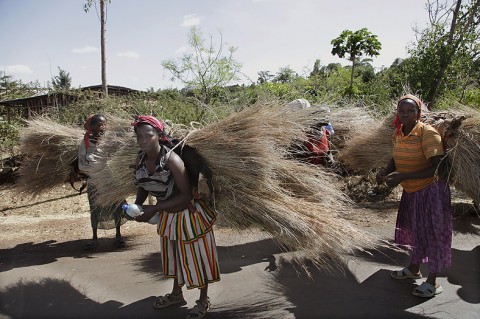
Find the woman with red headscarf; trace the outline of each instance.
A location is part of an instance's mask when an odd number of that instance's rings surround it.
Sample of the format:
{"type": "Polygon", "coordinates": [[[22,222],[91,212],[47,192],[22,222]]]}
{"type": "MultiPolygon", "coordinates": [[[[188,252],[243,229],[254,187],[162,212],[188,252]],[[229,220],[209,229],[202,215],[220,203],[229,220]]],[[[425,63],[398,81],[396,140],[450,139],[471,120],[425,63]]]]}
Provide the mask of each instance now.
{"type": "Polygon", "coordinates": [[[403,189],[396,222],[395,240],[397,244],[406,246],[410,251],[411,260],[409,266],[397,271],[392,271],[391,276],[395,279],[421,279],[420,263],[428,263],[429,273],[425,282],[413,289],[412,293],[416,296],[423,297],[432,297],[444,291],[442,286],[436,282],[437,274],[450,265],[451,257],[452,226],[450,189],[446,181],[439,178],[437,169],[445,153],[443,148],[441,136],[433,127],[420,121],[422,102],[414,95],[404,95],[397,104],[397,117],[393,123],[395,127],[393,156],[386,168],[377,175],[377,182],[383,182],[392,187],[400,184],[403,189]]]}
{"type": "Polygon", "coordinates": [[[134,181],[138,189],[135,204],[142,205],[150,193],[157,199],[156,205],[143,205],[144,214],[136,218],[136,221],[143,222],[149,221],[156,213],[160,212],[160,219],[157,230],[160,236],[162,261],[164,276],[175,279],[171,293],[158,297],[154,303],[154,308],[163,308],[176,304],[186,304],[181,288],[185,285],[189,289],[200,288],[200,297],[186,318],[202,318],[206,315],[210,305],[207,293],[209,283],[219,281],[220,277],[216,247],[213,231],[213,224],[216,218],[216,213],[212,210],[201,200],[193,195],[192,190],[194,186],[190,181],[185,165],[181,157],[172,150],[173,145],[170,138],[165,134],[163,123],[151,116],[138,116],[132,124],[136,134],[137,142],[141,150],[137,158],[135,176],[134,181]]]}
{"type": "Polygon", "coordinates": [[[122,248],[126,245],[121,235],[120,228],[122,221],[122,210],[121,205],[109,205],[102,207],[97,204],[94,199],[95,193],[95,187],[88,181],[91,176],[98,167],[100,157],[102,152],[100,142],[101,136],[105,133],[106,127],[106,120],[104,116],[100,114],[95,114],[88,117],[84,125],[86,131],[78,149],[78,162],[79,170],[83,172],[87,177],[87,195],[90,207],[91,225],[93,233],[92,240],[85,244],[84,249],[89,250],[94,249],[98,243],[97,228],[109,229],[115,227],[116,231],[115,244],[116,248],[122,248]],[[112,220],[116,224],[112,225],[112,220]]]}

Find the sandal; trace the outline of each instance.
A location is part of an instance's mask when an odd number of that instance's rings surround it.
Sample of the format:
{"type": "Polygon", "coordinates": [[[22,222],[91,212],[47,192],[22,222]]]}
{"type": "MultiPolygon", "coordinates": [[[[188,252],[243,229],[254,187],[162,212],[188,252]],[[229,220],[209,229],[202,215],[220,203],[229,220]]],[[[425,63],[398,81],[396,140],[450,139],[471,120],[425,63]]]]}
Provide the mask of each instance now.
{"type": "Polygon", "coordinates": [[[125,247],[125,242],[122,237],[116,237],[115,240],[115,244],[116,248],[121,248],[125,247]]]}
{"type": "Polygon", "coordinates": [[[406,279],[421,279],[422,277],[421,271],[416,274],[414,274],[408,269],[410,268],[406,267],[401,270],[393,271],[390,273],[392,278],[401,280],[406,279]]]}
{"type": "Polygon", "coordinates": [[[186,317],[186,319],[198,319],[203,318],[206,316],[211,305],[208,296],[207,298],[207,303],[203,304],[200,300],[196,300],[196,304],[190,311],[186,317]]]}
{"type": "Polygon", "coordinates": [[[96,240],[93,240],[84,245],[84,250],[92,250],[97,247],[98,243],[96,240]]]}
{"type": "Polygon", "coordinates": [[[443,291],[443,287],[441,285],[435,286],[427,282],[423,282],[423,283],[414,289],[413,288],[412,294],[419,297],[429,298],[433,297],[438,294],[439,294],[443,291]]]}
{"type": "Polygon", "coordinates": [[[186,302],[184,298],[182,293],[181,292],[178,294],[166,294],[165,296],[161,296],[156,299],[153,305],[154,308],[160,309],[176,304],[182,304],[182,305],[186,304],[186,302]]]}

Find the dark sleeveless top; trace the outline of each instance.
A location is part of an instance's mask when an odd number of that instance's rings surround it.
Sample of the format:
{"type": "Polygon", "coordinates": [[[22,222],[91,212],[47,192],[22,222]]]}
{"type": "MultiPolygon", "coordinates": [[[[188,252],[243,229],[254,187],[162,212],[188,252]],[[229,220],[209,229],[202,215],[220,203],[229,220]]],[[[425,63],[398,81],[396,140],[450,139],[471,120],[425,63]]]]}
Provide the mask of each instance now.
{"type": "Polygon", "coordinates": [[[167,166],[167,164],[171,151],[168,147],[162,145],[156,165],[155,173],[153,175],[149,174],[148,170],[145,164],[145,152],[140,152],[139,156],[140,160],[135,173],[134,183],[137,187],[141,187],[160,200],[165,200],[172,195],[174,184],[174,180],[170,170],[167,166]]]}

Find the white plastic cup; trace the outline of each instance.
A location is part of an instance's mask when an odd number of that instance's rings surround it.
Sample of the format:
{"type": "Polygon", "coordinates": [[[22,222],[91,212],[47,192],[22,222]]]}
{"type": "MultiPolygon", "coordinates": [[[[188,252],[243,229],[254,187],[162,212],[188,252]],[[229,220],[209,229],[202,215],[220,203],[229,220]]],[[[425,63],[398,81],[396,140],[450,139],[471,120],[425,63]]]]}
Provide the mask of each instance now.
{"type": "MultiPolygon", "coordinates": [[[[144,212],[142,206],[135,204],[126,204],[122,205],[122,208],[130,217],[135,218],[139,216],[143,215],[144,212]]],[[[157,212],[148,222],[148,223],[153,224],[158,224],[158,223],[160,219],[160,214],[157,212]]]]}

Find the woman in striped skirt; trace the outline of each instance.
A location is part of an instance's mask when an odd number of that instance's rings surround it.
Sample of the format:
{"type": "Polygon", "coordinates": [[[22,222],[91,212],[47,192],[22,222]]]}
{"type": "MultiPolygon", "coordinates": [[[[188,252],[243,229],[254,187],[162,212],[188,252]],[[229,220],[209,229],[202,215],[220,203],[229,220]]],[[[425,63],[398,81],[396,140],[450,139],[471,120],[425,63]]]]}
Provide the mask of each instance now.
{"type": "Polygon", "coordinates": [[[393,157],[385,169],[378,174],[377,181],[386,183],[392,187],[401,184],[403,190],[396,222],[395,243],[405,246],[410,250],[410,265],[401,270],[392,272],[391,276],[395,279],[418,279],[422,278],[419,267],[421,263],[428,263],[429,273],[425,282],[413,289],[412,293],[416,296],[423,297],[432,297],[442,292],[443,288],[436,281],[437,274],[450,265],[451,259],[452,225],[451,198],[450,191],[448,184],[438,176],[437,171],[439,165],[445,154],[441,137],[434,128],[420,121],[422,101],[413,95],[406,95],[399,100],[397,107],[397,116],[393,124],[396,128],[393,140],[394,144],[393,157]]]}
{"type": "Polygon", "coordinates": [[[193,186],[190,181],[182,158],[171,150],[172,145],[169,137],[165,134],[163,123],[154,117],[146,116],[138,116],[132,124],[136,134],[138,144],[141,150],[137,158],[135,177],[135,183],[138,189],[135,204],[142,205],[150,193],[157,199],[156,205],[143,205],[144,214],[135,219],[140,222],[146,222],[158,212],[160,213],[160,220],[158,224],[158,232],[160,236],[162,260],[164,275],[174,279],[172,292],[156,299],[153,307],[164,308],[174,304],[186,304],[181,288],[185,285],[187,289],[200,288],[200,297],[186,318],[202,318],[206,315],[210,305],[207,293],[208,284],[219,281],[220,277],[216,247],[212,226],[216,218],[216,213],[212,210],[201,200],[195,197],[192,191],[193,186]]]}

